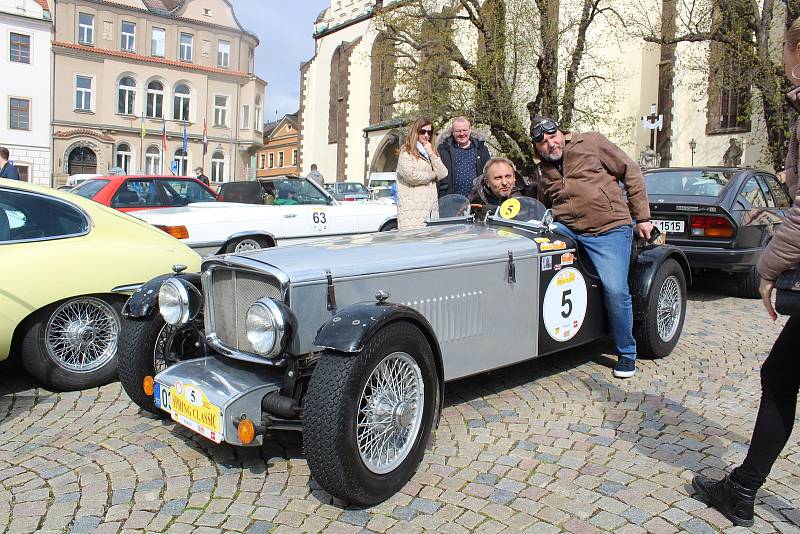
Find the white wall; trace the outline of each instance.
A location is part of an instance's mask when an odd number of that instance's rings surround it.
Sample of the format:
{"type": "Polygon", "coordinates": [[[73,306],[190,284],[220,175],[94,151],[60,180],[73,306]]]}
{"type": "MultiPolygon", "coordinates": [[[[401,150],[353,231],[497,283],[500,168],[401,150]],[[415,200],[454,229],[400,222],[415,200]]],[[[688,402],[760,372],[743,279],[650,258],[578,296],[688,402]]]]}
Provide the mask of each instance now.
{"type": "Polygon", "coordinates": [[[18,0],[0,0],[0,65],[3,82],[0,86],[0,143],[10,150],[10,159],[16,163],[30,165],[30,181],[50,186],[51,180],[50,158],[51,80],[51,59],[50,46],[52,22],[42,20],[43,9],[31,0],[24,0],[24,10],[17,9],[18,0]],[[30,130],[9,129],[9,101],[11,97],[30,98],[30,130]],[[30,65],[10,61],[9,47],[11,31],[31,36],[30,65]]]}

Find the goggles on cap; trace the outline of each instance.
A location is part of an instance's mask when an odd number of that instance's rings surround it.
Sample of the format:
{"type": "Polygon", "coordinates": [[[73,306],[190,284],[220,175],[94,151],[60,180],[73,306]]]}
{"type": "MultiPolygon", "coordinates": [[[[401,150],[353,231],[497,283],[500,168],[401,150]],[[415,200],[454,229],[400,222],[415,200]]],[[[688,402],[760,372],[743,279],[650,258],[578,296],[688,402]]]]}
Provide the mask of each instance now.
{"type": "Polygon", "coordinates": [[[558,123],[550,119],[546,119],[536,124],[532,129],[532,139],[536,144],[542,141],[545,133],[549,134],[553,134],[557,131],[559,127],[558,123]]]}

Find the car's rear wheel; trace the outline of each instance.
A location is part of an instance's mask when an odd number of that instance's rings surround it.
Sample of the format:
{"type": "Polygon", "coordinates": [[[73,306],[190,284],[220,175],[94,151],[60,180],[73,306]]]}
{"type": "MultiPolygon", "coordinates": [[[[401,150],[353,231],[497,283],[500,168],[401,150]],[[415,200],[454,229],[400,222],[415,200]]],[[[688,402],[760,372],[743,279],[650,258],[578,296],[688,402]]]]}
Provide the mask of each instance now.
{"type": "Polygon", "coordinates": [[[648,299],[646,316],[634,324],[634,333],[637,343],[637,351],[642,356],[656,358],[661,358],[669,355],[676,345],[680,337],[685,319],[686,307],[686,280],[684,271],[674,259],[669,258],[663,262],[656,273],[648,299]]]}
{"type": "Polygon", "coordinates": [[[397,230],[397,222],[395,219],[384,224],[380,229],[381,232],[388,231],[397,230]]]}
{"type": "Polygon", "coordinates": [[[127,319],[122,322],[122,334],[120,342],[120,353],[124,355],[119,362],[119,377],[121,385],[130,398],[141,408],[156,415],[166,415],[156,407],[152,396],[145,393],[143,383],[145,376],[153,376],[179,361],[195,357],[195,337],[189,328],[180,329],[166,324],[160,316],[157,314],[144,320],[135,320],[127,319]]]}
{"type": "Polygon", "coordinates": [[[325,353],[315,367],[305,400],[304,419],[304,449],[313,478],[329,493],[347,502],[366,506],[380,503],[399,491],[413,475],[421,461],[430,436],[439,398],[439,386],[432,350],[420,329],[406,321],[391,324],[375,335],[359,354],[325,353]]]}
{"type": "Polygon", "coordinates": [[[737,288],[738,296],[745,298],[760,298],[759,287],[761,278],[756,268],[752,266],[749,271],[736,274],[737,288]]]}
{"type": "Polygon", "coordinates": [[[120,330],[120,311],[123,301],[119,297],[79,296],[52,304],[36,312],[28,323],[21,345],[23,365],[30,374],[41,383],[54,389],[67,391],[85,389],[106,384],[115,379],[117,374],[117,359],[120,330]]]}
{"type": "Polygon", "coordinates": [[[234,240],[226,246],[225,252],[230,253],[241,253],[270,247],[271,243],[266,238],[260,237],[242,237],[234,240]]]}

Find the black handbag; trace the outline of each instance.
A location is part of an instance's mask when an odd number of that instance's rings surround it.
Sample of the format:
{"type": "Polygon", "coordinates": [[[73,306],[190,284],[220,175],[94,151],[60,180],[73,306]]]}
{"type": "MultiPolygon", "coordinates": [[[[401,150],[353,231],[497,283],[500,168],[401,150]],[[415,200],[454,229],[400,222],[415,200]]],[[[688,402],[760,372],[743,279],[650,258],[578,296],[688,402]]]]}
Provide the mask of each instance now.
{"type": "Polygon", "coordinates": [[[776,291],[775,308],[776,312],[782,315],[792,316],[796,316],[800,315],[800,268],[795,268],[785,271],[780,274],[775,283],[776,291]]]}

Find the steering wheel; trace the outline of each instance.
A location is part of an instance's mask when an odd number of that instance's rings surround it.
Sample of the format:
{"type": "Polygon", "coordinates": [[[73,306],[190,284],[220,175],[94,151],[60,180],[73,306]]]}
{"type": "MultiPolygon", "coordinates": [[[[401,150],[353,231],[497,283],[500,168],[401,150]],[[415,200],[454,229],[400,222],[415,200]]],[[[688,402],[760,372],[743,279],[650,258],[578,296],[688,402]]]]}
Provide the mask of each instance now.
{"type": "Polygon", "coordinates": [[[466,205],[459,209],[458,213],[457,211],[457,216],[465,215],[464,214],[466,209],[470,207],[470,210],[481,209],[485,206],[482,204],[475,203],[471,203],[467,205],[466,205]]]}

